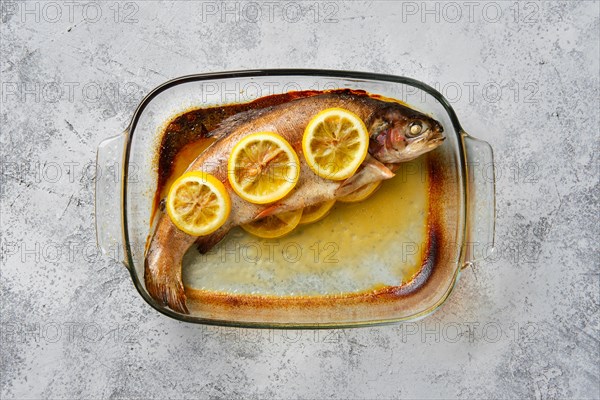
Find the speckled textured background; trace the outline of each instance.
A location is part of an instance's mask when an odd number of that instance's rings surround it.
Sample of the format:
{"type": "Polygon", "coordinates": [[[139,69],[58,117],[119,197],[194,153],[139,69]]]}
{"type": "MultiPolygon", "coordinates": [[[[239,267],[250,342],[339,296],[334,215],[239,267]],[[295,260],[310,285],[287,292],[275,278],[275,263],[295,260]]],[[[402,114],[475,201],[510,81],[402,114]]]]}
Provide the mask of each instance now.
{"type": "Polygon", "coordinates": [[[599,2],[323,2],[269,2],[247,3],[139,1],[125,2],[2,2],[0,31],[1,129],[1,368],[1,398],[493,398],[599,398],[599,159],[599,2]],[[183,324],[156,313],[136,294],[125,267],[97,253],[93,220],[93,165],[98,142],[123,130],[141,97],[163,81],[185,74],[211,71],[295,67],[361,70],[410,76],[436,86],[449,98],[467,131],[493,145],[497,162],[497,252],[492,259],[464,271],[455,293],[439,312],[417,323],[351,330],[293,331],[215,328],[183,324]]]}

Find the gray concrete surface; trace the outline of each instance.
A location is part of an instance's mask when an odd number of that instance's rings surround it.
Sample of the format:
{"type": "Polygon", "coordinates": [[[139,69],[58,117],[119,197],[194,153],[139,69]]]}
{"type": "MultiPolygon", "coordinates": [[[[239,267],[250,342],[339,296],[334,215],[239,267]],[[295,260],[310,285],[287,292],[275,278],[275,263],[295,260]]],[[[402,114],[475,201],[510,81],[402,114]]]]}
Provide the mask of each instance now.
{"type": "Polygon", "coordinates": [[[2,2],[0,60],[2,91],[0,120],[2,165],[1,192],[1,398],[447,398],[599,398],[599,130],[599,2],[341,2],[269,2],[247,3],[142,1],[120,2],[2,2]],[[194,326],[168,319],[147,306],[135,291],[124,267],[96,253],[95,243],[92,171],[97,143],[123,130],[142,96],[167,79],[190,73],[265,67],[300,67],[360,70],[411,76],[437,86],[450,99],[467,131],[493,144],[497,161],[497,252],[493,259],[465,271],[452,298],[434,315],[416,323],[363,329],[312,331],[255,330],[194,326]]]}

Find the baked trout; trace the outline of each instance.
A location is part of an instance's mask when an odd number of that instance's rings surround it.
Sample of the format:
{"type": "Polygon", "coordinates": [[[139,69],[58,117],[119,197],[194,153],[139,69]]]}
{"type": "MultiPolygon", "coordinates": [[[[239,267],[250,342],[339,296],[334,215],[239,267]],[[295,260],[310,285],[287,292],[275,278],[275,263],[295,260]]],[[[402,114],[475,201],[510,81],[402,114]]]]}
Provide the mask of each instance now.
{"type": "Polygon", "coordinates": [[[190,236],[177,228],[166,213],[160,216],[146,253],[145,262],[145,282],[147,290],[156,301],[178,312],[187,314],[186,298],[181,276],[182,260],[187,250],[196,242],[201,252],[206,252],[219,242],[231,228],[277,213],[299,209],[349,194],[367,184],[391,178],[399,163],[411,160],[439,146],[444,139],[442,126],[435,120],[419,112],[395,102],[390,102],[351,92],[334,92],[298,99],[271,107],[239,113],[223,121],[218,128],[209,133],[216,141],[191,163],[187,171],[201,170],[213,175],[225,185],[231,199],[231,212],[225,224],[212,234],[201,237],[190,236]],[[300,174],[297,184],[290,194],[273,204],[262,205],[249,203],[238,196],[228,183],[227,168],[228,158],[234,146],[243,136],[262,131],[270,131],[279,134],[289,142],[298,154],[300,162],[300,174]],[[305,127],[314,116],[321,111],[333,107],[347,109],[361,118],[365,123],[370,135],[369,154],[353,176],[344,181],[335,181],[321,178],[310,169],[302,154],[302,139],[305,127]]]}

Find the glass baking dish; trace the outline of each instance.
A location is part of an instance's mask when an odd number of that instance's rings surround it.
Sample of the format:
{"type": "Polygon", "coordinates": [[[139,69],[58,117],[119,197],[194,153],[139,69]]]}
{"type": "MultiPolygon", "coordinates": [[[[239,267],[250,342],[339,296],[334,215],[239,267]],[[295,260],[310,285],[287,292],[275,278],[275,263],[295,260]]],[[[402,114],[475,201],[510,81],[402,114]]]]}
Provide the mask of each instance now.
{"type": "MultiPolygon", "coordinates": [[[[360,326],[410,320],[422,317],[434,311],[447,299],[458,279],[462,268],[490,255],[494,242],[495,200],[493,152],[488,143],[473,138],[464,131],[448,101],[432,87],[410,78],[361,72],[287,69],[283,70],[254,70],[191,75],[169,81],[156,88],[142,100],[125,131],[100,143],[97,155],[95,213],[98,245],[104,253],[124,262],[139,293],[150,305],[163,314],[185,322],[248,327],[321,328],[360,326]],[[264,272],[246,262],[243,267],[250,279],[237,286],[233,284],[212,288],[202,279],[208,277],[235,276],[236,268],[243,269],[238,257],[224,257],[214,270],[187,269],[186,293],[191,304],[190,314],[180,314],[156,302],[147,292],[144,283],[144,253],[151,226],[152,205],[157,183],[157,151],[164,128],[173,117],[191,109],[247,102],[264,96],[304,90],[358,89],[402,101],[442,123],[446,139],[442,146],[421,157],[419,174],[427,176],[427,232],[422,243],[394,241],[392,229],[379,234],[381,238],[391,238],[383,252],[370,254],[368,246],[359,252],[364,259],[350,272],[342,262],[330,274],[299,268],[289,280],[262,279],[264,272]],[[387,284],[374,280],[369,268],[384,256],[399,263],[422,245],[424,257],[417,273],[411,281],[395,284],[397,277],[387,277],[387,284]],[[312,282],[318,293],[300,291],[297,281],[312,282]],[[340,279],[338,273],[353,279],[340,279]]],[[[284,236],[277,244],[285,248],[299,244],[284,236]]],[[[402,198],[385,206],[403,207],[402,198]]],[[[282,271],[292,264],[270,266],[282,271]]],[[[387,272],[396,270],[384,263],[387,272]]],[[[342,261],[345,246],[339,249],[342,261]]]]}

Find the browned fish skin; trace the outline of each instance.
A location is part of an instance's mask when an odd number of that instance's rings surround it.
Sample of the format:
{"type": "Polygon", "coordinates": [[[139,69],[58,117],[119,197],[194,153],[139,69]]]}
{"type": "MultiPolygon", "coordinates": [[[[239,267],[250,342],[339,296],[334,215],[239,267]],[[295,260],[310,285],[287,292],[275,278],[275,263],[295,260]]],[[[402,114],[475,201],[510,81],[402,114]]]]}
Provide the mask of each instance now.
{"type": "Polygon", "coordinates": [[[154,299],[176,311],[187,314],[186,299],[181,276],[181,262],[186,251],[196,240],[201,251],[207,251],[220,241],[232,227],[255,220],[258,216],[296,209],[338,197],[369,183],[390,178],[393,174],[377,157],[394,169],[390,163],[407,161],[438,146],[442,140],[442,128],[435,120],[398,103],[387,102],[363,95],[336,92],[304,98],[264,109],[248,111],[227,119],[209,135],[218,139],[189,166],[188,170],[202,170],[213,175],[223,182],[228,191],[232,204],[231,213],[225,224],[213,234],[198,238],[185,234],[174,225],[166,214],[160,217],[145,258],[145,281],[147,290],[154,299]],[[301,164],[301,172],[297,185],[289,195],[274,204],[262,205],[252,204],[242,199],[232,190],[227,178],[227,165],[228,157],[236,143],[244,136],[261,131],[272,131],[284,137],[298,153],[301,164]],[[311,118],[319,112],[330,107],[344,108],[358,115],[366,124],[371,136],[369,152],[375,156],[368,156],[360,170],[345,182],[333,181],[322,178],[313,173],[304,160],[301,143],[304,130],[311,118]],[[409,130],[416,122],[424,127],[422,134],[415,138],[409,130]]]}

